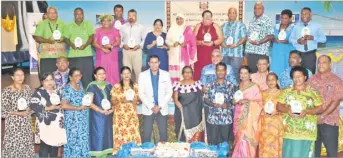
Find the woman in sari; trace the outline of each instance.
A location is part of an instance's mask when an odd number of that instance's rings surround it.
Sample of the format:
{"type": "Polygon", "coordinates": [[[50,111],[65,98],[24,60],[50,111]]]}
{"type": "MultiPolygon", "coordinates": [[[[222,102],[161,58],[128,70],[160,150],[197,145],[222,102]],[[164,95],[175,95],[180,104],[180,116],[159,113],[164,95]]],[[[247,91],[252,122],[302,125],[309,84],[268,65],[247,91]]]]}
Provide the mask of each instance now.
{"type": "MultiPolygon", "coordinates": [[[[166,33],[162,32],[163,24],[162,20],[160,19],[156,19],[154,22],[154,31],[148,33],[144,41],[144,50],[148,52],[148,59],[149,59],[150,56],[155,55],[159,57],[160,61],[160,69],[167,71],[168,71],[168,53],[167,55],[168,48],[165,43],[166,37],[166,33]],[[162,37],[163,41],[163,44],[160,46],[158,46],[158,37],[162,37]]],[[[148,64],[148,60],[147,60],[147,61],[148,64]]]]}
{"type": "Polygon", "coordinates": [[[261,114],[260,125],[261,125],[260,129],[261,136],[259,142],[259,157],[282,157],[282,146],[283,132],[282,115],[276,111],[276,107],[278,99],[280,95],[281,90],[278,84],[278,76],[274,73],[269,73],[266,80],[268,87],[268,89],[262,93],[262,97],[263,101],[264,109],[261,114]],[[267,107],[270,105],[272,107],[267,107]]]}
{"type": "Polygon", "coordinates": [[[66,135],[66,131],[64,127],[64,119],[63,110],[60,109],[60,98],[59,91],[55,87],[55,82],[52,73],[45,73],[40,76],[40,81],[42,86],[36,90],[36,91],[32,96],[30,103],[30,107],[35,113],[35,114],[38,119],[39,137],[40,141],[39,154],[40,157],[58,157],[58,152],[59,146],[64,145],[67,141],[66,135]]]}
{"type": "Polygon", "coordinates": [[[67,138],[67,144],[64,144],[63,157],[70,158],[68,157],[86,158],[90,157],[89,146],[89,111],[87,105],[82,105],[83,100],[84,95],[85,97],[85,92],[82,86],[80,86],[80,82],[82,77],[81,71],[76,68],[71,68],[69,72],[68,84],[64,87],[62,91],[62,95],[61,108],[64,109],[64,118],[65,116],[64,125],[66,130],[67,138]]]}
{"type": "Polygon", "coordinates": [[[233,153],[232,157],[257,157],[257,149],[259,137],[259,120],[260,114],[262,110],[262,95],[258,86],[250,80],[250,76],[251,72],[247,66],[242,66],[239,71],[240,73],[240,80],[239,89],[243,94],[242,99],[238,100],[234,99],[235,108],[234,117],[234,128],[233,126],[235,144],[233,153]]]}
{"type": "Polygon", "coordinates": [[[323,112],[322,99],[318,92],[314,91],[311,87],[306,84],[308,77],[308,72],[306,68],[300,66],[296,66],[291,69],[290,76],[293,80],[294,84],[293,86],[283,90],[278,100],[277,109],[280,112],[285,113],[283,116],[284,131],[283,140],[282,153],[282,157],[314,157],[314,151],[315,143],[317,136],[317,114],[323,112]]]}
{"type": "Polygon", "coordinates": [[[202,86],[200,82],[192,80],[193,74],[193,69],[189,66],[185,66],[182,70],[183,80],[179,82],[175,82],[173,87],[174,91],[173,95],[173,99],[176,106],[174,115],[175,123],[175,130],[176,136],[179,141],[195,142],[200,141],[204,141],[204,129],[202,119],[202,109],[203,105],[202,92],[202,86]]]}
{"type": "Polygon", "coordinates": [[[141,144],[141,140],[139,130],[139,122],[136,110],[136,107],[139,102],[138,91],[138,85],[131,80],[131,69],[125,65],[121,70],[121,76],[122,80],[118,83],[114,85],[111,91],[111,100],[114,111],[113,120],[113,133],[114,155],[120,150],[122,145],[130,142],[134,142],[137,144],[141,144]]]}
{"type": "Polygon", "coordinates": [[[31,97],[32,92],[29,86],[24,84],[24,80],[25,78],[23,70],[19,68],[15,68],[11,74],[13,82],[10,86],[6,87],[2,92],[1,99],[1,117],[5,119],[4,139],[1,146],[2,150],[1,157],[6,158],[31,158],[35,157],[33,140],[31,118],[31,113],[29,109],[23,110],[22,108],[20,111],[18,106],[20,103],[20,107],[27,107],[31,97]]]}
{"type": "Polygon", "coordinates": [[[169,59],[169,72],[171,77],[172,83],[182,80],[180,78],[182,77],[181,73],[181,69],[185,66],[189,66],[194,64],[197,60],[196,55],[197,50],[196,47],[196,40],[191,28],[185,24],[184,19],[184,15],[180,13],[177,14],[176,22],[170,28],[167,34],[166,41],[166,42],[169,47],[169,53],[168,51],[169,59]]]}
{"type": "Polygon", "coordinates": [[[87,92],[90,92],[94,94],[93,103],[89,106],[91,107],[89,115],[90,115],[89,121],[90,131],[90,146],[91,156],[102,157],[106,158],[108,154],[112,154],[113,150],[113,140],[112,131],[113,133],[112,126],[113,110],[110,110],[111,106],[109,101],[110,97],[110,92],[113,86],[105,81],[106,77],[106,73],[104,67],[97,67],[94,71],[93,75],[96,81],[90,82],[87,88],[87,92]]]}
{"type": "Polygon", "coordinates": [[[118,58],[118,48],[119,48],[121,39],[119,31],[115,28],[110,25],[113,21],[113,16],[111,15],[100,15],[99,19],[102,25],[103,26],[97,29],[96,28],[96,32],[94,36],[93,46],[96,48],[96,67],[103,67],[107,72],[107,76],[106,81],[112,84],[113,85],[119,82],[119,76],[118,69],[119,71],[118,58]]]}
{"type": "Polygon", "coordinates": [[[201,72],[204,66],[211,64],[211,54],[214,49],[219,49],[223,41],[223,34],[221,29],[219,25],[213,22],[212,16],[213,16],[212,12],[208,10],[205,10],[202,14],[202,21],[201,23],[196,25],[194,29],[194,33],[196,38],[197,52],[197,61],[194,65],[194,78],[195,80],[199,80],[201,76],[201,72]]]}

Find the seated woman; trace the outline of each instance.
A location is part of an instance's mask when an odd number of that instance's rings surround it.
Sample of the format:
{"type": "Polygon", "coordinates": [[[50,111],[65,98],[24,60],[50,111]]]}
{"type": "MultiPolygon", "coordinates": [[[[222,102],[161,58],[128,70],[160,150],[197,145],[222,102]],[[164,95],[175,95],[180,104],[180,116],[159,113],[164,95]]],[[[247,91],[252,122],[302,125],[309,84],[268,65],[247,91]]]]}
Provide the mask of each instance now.
{"type": "Polygon", "coordinates": [[[53,76],[53,74],[49,73],[45,73],[40,76],[41,87],[36,90],[32,96],[30,104],[30,108],[35,112],[35,114],[39,121],[38,123],[40,143],[39,154],[40,157],[58,157],[58,147],[66,144],[67,140],[66,135],[66,131],[64,127],[64,119],[63,110],[60,109],[60,98],[59,91],[55,87],[55,82],[53,76]]]}
{"type": "Polygon", "coordinates": [[[283,117],[284,130],[282,152],[282,157],[314,157],[314,144],[317,137],[317,114],[323,112],[322,103],[322,99],[320,95],[305,83],[308,78],[308,72],[306,68],[300,66],[296,66],[292,68],[290,75],[294,82],[294,86],[283,90],[279,98],[277,106],[277,110],[280,112],[285,113],[283,117]]]}
{"type": "Polygon", "coordinates": [[[202,120],[203,98],[202,100],[203,95],[201,89],[202,91],[202,86],[200,82],[193,80],[193,69],[189,66],[185,66],[182,70],[183,80],[174,84],[173,88],[174,90],[173,99],[176,106],[174,115],[175,125],[175,130],[176,136],[179,141],[185,141],[189,142],[204,141],[204,128],[202,120]]]}

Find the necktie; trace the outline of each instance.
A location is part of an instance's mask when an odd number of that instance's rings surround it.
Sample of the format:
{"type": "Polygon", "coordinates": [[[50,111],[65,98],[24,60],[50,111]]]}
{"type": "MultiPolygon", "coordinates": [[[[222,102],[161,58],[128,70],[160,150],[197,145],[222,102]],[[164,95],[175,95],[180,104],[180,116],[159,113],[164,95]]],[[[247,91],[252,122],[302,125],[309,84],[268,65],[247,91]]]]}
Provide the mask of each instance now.
{"type": "MultiPolygon", "coordinates": [[[[308,49],[307,40],[306,43],[304,46],[304,50],[307,51],[308,49]]],[[[304,23],[304,25],[306,28],[308,24],[306,23],[304,23]]]]}

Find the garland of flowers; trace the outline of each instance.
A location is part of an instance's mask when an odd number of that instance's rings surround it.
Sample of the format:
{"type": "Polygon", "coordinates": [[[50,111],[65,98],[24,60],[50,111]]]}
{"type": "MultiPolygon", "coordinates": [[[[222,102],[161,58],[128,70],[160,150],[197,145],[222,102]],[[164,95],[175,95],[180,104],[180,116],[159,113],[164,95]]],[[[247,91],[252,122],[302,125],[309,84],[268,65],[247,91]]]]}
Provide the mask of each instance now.
{"type": "MultiPolygon", "coordinates": [[[[332,61],[336,63],[340,62],[343,58],[343,53],[342,53],[337,57],[334,56],[333,53],[327,53],[329,54],[325,54],[328,55],[331,59],[332,61]]],[[[316,54],[317,58],[321,56],[321,54],[317,53],[316,54]]]]}
{"type": "Polygon", "coordinates": [[[98,21],[101,22],[106,18],[112,22],[114,21],[114,17],[112,15],[108,14],[103,14],[98,17],[98,21]]]}

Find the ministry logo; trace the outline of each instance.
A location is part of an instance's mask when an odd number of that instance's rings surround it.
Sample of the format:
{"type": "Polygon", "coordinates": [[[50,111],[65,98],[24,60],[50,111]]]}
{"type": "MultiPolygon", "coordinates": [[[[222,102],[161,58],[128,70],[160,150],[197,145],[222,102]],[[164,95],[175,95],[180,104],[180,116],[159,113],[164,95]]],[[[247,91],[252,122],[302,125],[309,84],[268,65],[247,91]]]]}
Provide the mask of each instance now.
{"type": "Polygon", "coordinates": [[[210,7],[207,6],[209,6],[209,2],[199,2],[199,8],[201,12],[202,12],[206,10],[210,7]]]}

